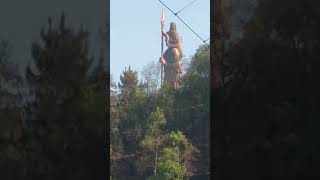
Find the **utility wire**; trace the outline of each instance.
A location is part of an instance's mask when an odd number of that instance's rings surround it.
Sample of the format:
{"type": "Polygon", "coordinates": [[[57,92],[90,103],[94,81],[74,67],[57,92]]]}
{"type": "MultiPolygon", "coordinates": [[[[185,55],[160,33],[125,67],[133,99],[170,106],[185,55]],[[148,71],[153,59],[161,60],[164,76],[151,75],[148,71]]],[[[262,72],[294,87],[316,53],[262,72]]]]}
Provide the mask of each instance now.
{"type": "Polygon", "coordinates": [[[191,27],[178,16],[177,13],[173,12],[169,7],[160,0],[157,0],[163,5],[170,11],[183,23],[198,37],[202,42],[208,44],[206,41],[208,40],[205,40],[198,35],[191,27]]]}
{"type": "Polygon", "coordinates": [[[191,2],[179,11],[174,14],[177,15],[179,13],[192,4],[196,1],[198,0],[195,0],[191,2]]]}

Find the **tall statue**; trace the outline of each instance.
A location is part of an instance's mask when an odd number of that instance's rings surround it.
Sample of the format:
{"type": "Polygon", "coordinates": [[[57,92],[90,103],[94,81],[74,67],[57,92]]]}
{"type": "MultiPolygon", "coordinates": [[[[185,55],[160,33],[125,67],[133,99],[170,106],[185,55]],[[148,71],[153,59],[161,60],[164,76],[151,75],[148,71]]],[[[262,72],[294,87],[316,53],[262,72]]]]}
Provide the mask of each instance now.
{"type": "Polygon", "coordinates": [[[162,30],[162,34],[165,38],[166,45],[168,46],[168,49],[164,52],[162,62],[163,60],[164,68],[164,80],[169,82],[170,83],[176,88],[180,87],[179,86],[180,77],[180,73],[182,73],[182,59],[183,55],[181,45],[181,38],[176,30],[176,25],[173,21],[170,24],[170,29],[168,32],[164,32],[164,30],[162,30]]]}

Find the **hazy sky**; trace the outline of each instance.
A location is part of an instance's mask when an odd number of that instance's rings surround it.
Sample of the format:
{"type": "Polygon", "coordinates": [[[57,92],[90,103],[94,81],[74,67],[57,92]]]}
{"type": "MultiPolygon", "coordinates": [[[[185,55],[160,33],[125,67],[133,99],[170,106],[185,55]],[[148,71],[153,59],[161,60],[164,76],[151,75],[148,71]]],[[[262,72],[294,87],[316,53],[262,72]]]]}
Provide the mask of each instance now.
{"type": "Polygon", "coordinates": [[[13,44],[13,54],[12,59],[20,64],[21,70],[31,59],[30,49],[32,41],[39,41],[39,34],[41,27],[46,26],[48,17],[51,16],[55,20],[60,17],[62,11],[65,11],[67,16],[67,23],[71,24],[78,28],[81,23],[91,34],[90,43],[96,49],[98,40],[97,33],[98,29],[104,26],[105,28],[107,13],[107,0],[1,0],[0,7],[0,20],[1,24],[0,33],[0,39],[10,40],[13,44]]]}
{"type": "MultiPolygon", "coordinates": [[[[165,29],[168,30],[170,21],[175,21],[179,32],[183,39],[183,47],[184,53],[187,58],[191,56],[202,42],[183,24],[179,20],[160,4],[159,0],[143,0],[135,1],[111,0],[110,25],[110,69],[116,80],[119,79],[120,74],[125,67],[130,65],[140,72],[143,66],[152,61],[158,61],[160,54],[160,46],[161,42],[160,29],[160,24],[161,10],[164,9],[165,15],[165,29]]],[[[23,70],[25,66],[31,59],[30,49],[32,41],[39,41],[39,34],[41,27],[46,26],[48,17],[50,16],[56,19],[60,16],[61,12],[65,11],[67,15],[67,22],[77,27],[81,24],[91,32],[90,43],[93,49],[97,49],[99,41],[97,34],[98,29],[105,25],[107,14],[107,0],[30,0],[26,1],[16,0],[1,0],[0,7],[0,20],[1,24],[0,33],[0,39],[6,39],[11,41],[13,45],[13,50],[12,59],[20,64],[21,70],[23,70]]],[[[201,37],[205,39],[209,38],[210,28],[210,0],[198,0],[180,13],[180,17],[192,27],[201,37]]],[[[176,12],[193,0],[162,0],[176,12]]]]}
{"type": "MultiPolygon", "coordinates": [[[[182,46],[184,53],[187,58],[193,55],[198,46],[202,44],[202,41],[196,36],[176,17],[157,0],[141,0],[137,1],[119,0],[111,0],[110,25],[111,26],[110,33],[110,70],[114,77],[114,80],[118,81],[121,74],[125,67],[128,67],[129,65],[140,72],[145,65],[152,61],[158,61],[160,56],[161,36],[160,22],[162,9],[164,10],[165,16],[165,30],[168,31],[170,22],[175,21],[177,25],[177,29],[182,37],[183,42],[182,46]]],[[[210,34],[210,0],[197,0],[190,6],[180,13],[179,16],[187,23],[204,39],[208,39],[210,34]]],[[[163,0],[175,13],[193,0],[163,0]]]]}

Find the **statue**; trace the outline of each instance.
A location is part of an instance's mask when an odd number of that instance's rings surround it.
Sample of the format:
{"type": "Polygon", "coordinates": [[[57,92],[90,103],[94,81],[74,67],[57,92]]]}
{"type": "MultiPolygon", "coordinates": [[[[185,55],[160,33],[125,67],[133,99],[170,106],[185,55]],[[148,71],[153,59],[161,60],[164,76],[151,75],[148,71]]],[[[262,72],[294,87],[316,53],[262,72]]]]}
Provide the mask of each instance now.
{"type": "Polygon", "coordinates": [[[159,60],[164,64],[164,80],[169,82],[170,83],[176,88],[180,87],[179,86],[180,77],[179,74],[182,73],[182,59],[183,55],[181,45],[181,39],[177,31],[176,30],[176,25],[173,21],[170,24],[170,29],[167,33],[162,30],[162,34],[165,38],[166,45],[168,46],[168,49],[164,52],[163,57],[164,58],[159,60]]]}

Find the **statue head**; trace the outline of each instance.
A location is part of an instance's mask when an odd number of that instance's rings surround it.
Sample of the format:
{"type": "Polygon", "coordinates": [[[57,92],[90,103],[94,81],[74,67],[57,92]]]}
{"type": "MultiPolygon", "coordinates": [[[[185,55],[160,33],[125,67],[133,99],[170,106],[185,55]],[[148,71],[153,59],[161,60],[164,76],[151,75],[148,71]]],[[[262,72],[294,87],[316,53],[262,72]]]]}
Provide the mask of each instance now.
{"type": "Polygon", "coordinates": [[[170,25],[170,31],[176,31],[176,26],[175,22],[171,22],[170,25]]]}

